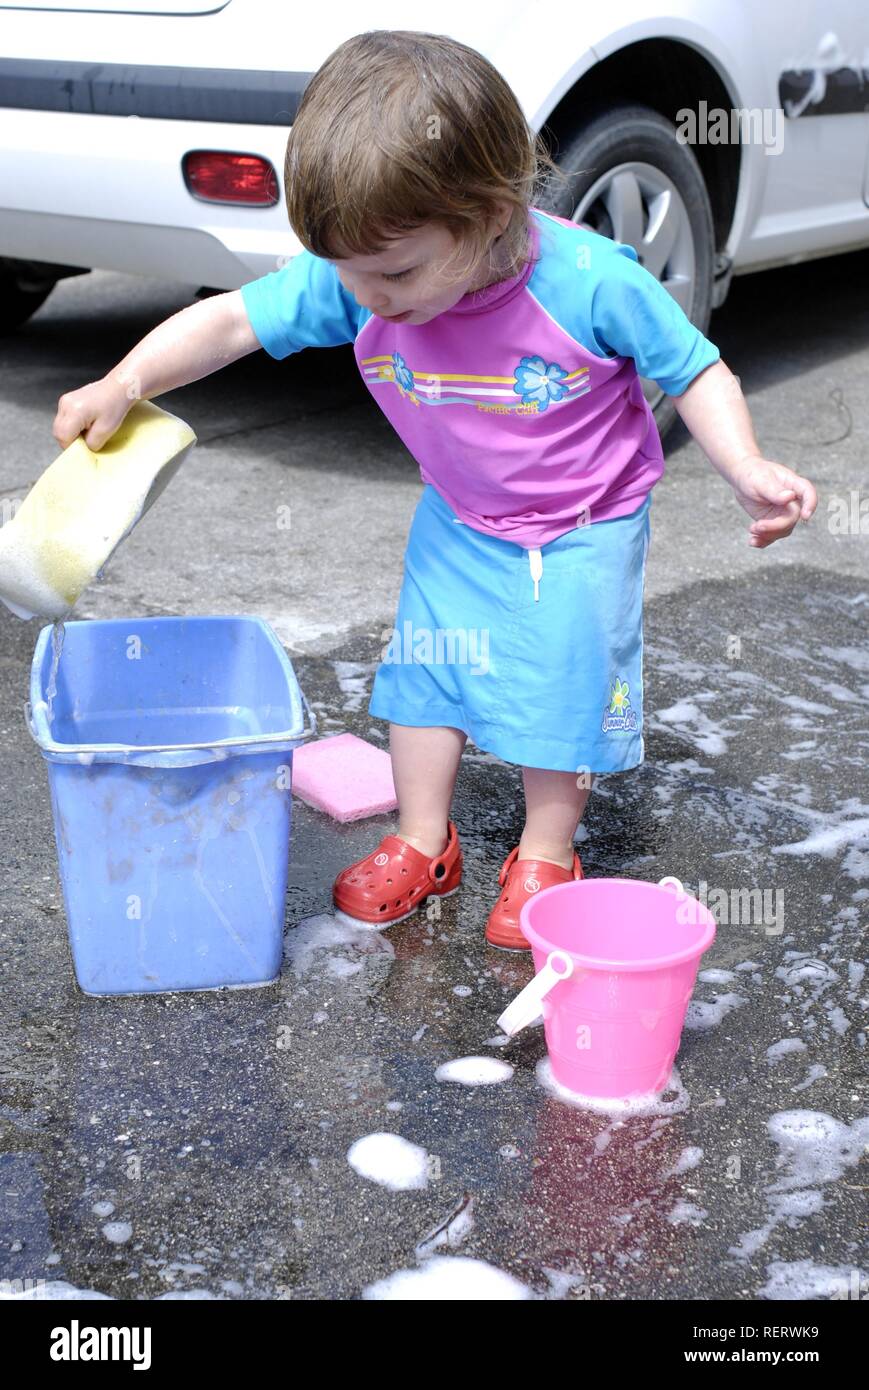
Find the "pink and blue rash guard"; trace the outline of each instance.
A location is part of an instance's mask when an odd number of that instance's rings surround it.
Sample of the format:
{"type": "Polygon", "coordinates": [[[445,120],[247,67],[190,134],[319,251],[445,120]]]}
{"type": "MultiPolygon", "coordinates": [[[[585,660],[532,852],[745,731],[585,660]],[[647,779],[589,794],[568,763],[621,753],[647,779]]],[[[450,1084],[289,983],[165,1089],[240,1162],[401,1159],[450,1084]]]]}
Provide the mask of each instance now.
{"type": "Polygon", "coordinates": [[[528,212],[533,255],[517,276],[464,296],[453,308],[420,325],[390,323],[362,308],[341,284],[335,264],[303,250],[282,268],[241,287],[253,333],[271,356],[281,359],[305,347],[353,343],[357,365],[370,392],[418,464],[422,480],[438,492],[462,522],[482,532],[530,548],[543,546],[577,526],[635,512],[665,471],[661,441],[639,377],[653,379],[667,394],[678,395],[720,355],[653,275],[639,265],[634,249],[533,207],[528,212]]]}

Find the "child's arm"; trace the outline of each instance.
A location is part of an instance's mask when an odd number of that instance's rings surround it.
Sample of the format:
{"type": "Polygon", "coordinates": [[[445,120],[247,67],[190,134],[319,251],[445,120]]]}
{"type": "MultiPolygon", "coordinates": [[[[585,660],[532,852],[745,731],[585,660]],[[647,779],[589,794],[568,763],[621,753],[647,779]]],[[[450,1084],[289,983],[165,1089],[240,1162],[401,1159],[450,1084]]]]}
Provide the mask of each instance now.
{"type": "Polygon", "coordinates": [[[614,352],[633,358],[639,375],[655,381],[673,400],[680,416],[719,472],[730,482],[742,507],[754,518],[749,544],[761,548],[791,533],[799,517],[807,521],[817,506],[817,496],[812,483],[781,464],[771,462],[760,455],[748,410],[737,380],[721,361],[719,350],[692,323],[659,281],[638,263],[634,248],[587,234],[592,253],[589,313],[594,344],[603,352],[614,352]]]}
{"type": "Polygon", "coordinates": [[[123,360],[102,379],[61,396],[52,432],[63,448],[84,432],[85,442],[91,449],[99,449],[114,433],[136,400],[146,400],[201,378],[262,346],[253,332],[240,289],[207,298],[175,314],[142,339],[123,360]]]}
{"type": "Polygon", "coordinates": [[[304,250],[287,261],[283,267],[246,284],[241,289],[214,296],[177,313],[146,336],[105,378],[61,397],[52,432],[64,448],[84,431],[85,442],[91,449],[99,449],[116,430],[135,400],[150,398],[203,377],[261,347],[278,360],[309,346],[331,346],[355,341],[362,312],[352,295],[343,289],[336,270],[329,262],[304,250]]]}
{"type": "Polygon", "coordinates": [[[811,482],[784,465],[766,459],[760,453],[746,402],[737,380],[721,360],[699,372],[683,393],[672,397],[678,413],[715,468],[731,485],[740,504],[755,519],[750,530],[750,545],[762,548],[790,534],[799,520],[808,521],[817,506],[817,494],[811,482]]]}

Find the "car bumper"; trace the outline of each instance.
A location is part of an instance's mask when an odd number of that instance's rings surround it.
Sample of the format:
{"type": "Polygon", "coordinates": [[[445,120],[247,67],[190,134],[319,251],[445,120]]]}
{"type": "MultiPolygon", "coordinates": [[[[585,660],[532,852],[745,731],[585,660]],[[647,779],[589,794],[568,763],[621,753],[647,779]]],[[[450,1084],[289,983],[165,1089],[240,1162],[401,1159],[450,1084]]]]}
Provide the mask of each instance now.
{"type": "Polygon", "coordinates": [[[302,248],[289,226],[282,201],[270,208],[204,203],[187,192],[180,161],[192,149],[220,149],[257,154],[271,160],[281,178],[288,129],[280,127],[22,110],[4,111],[0,142],[0,255],[154,276],[229,290],[274,269],[302,248]]]}

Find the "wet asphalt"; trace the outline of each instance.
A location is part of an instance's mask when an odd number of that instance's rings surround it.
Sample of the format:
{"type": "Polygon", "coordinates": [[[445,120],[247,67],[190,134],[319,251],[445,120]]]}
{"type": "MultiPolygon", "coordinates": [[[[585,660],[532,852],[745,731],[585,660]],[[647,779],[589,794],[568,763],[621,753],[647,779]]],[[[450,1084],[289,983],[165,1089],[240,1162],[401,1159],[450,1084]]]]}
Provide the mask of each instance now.
{"type": "MultiPolygon", "coordinates": [[[[680,425],[668,441],[668,473],[654,493],[645,630],[646,762],[636,771],[598,779],[576,841],[586,875],[656,880],[667,874],[723,903],[715,944],[703,960],[672,1086],[649,1114],[599,1113],[569,1104],[541,1084],[542,1029],[499,1044],[495,1019],[531,975],[530,959],[492,951],[482,938],[501,863],[523,830],[521,772],[468,743],[452,806],[466,861],[462,889],[431,916],[420,913],[382,934],[353,932],[330,919],[332,879],[398,824],[393,814],[345,825],[294,801],[283,970],[278,982],[256,990],[91,999],[77,988],[68,945],[44,760],[26,731],[22,708],[39,624],[0,613],[1,888],[0,892],[0,1281],[47,1281],[116,1298],[358,1299],[397,1271],[431,1271],[433,1254],[483,1261],[540,1299],[828,1299],[868,1279],[865,909],[869,894],[869,564],[858,512],[869,440],[869,257],[864,253],[738,280],[709,332],[745,388],[762,447],[814,480],[821,501],[811,524],[764,552],[747,547],[748,520],[680,425]],[[424,1186],[396,1191],[357,1174],[346,1156],[357,1139],[387,1131],[426,1151],[424,1186]],[[436,1079],[443,1062],[483,1054],[515,1068],[507,1082],[469,1087],[436,1079]],[[833,498],[859,518],[844,534],[831,525],[833,498]]],[[[273,364],[261,354],[160,401],[194,426],[201,444],[74,615],[95,618],[173,613],[257,613],[274,624],[324,734],[348,731],[386,747],[388,728],[367,715],[367,696],[395,610],[406,531],[420,490],[418,471],[357,380],[349,347],[273,364]]],[[[192,288],[97,274],[62,284],[29,326],[0,345],[0,500],[22,495],[57,452],[49,435],[57,394],[103,373],[152,325],[190,300],[192,288]]]]}

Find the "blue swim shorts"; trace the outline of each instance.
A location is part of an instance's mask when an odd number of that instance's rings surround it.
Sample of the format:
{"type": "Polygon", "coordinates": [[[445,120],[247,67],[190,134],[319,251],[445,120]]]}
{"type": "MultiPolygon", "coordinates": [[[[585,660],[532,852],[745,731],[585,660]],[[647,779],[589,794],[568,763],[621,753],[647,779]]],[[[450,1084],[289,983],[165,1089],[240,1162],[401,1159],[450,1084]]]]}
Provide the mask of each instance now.
{"type": "Polygon", "coordinates": [[[569,772],[607,773],[630,769],[643,762],[643,600],[650,525],[651,493],[631,515],[582,525],[536,550],[477,531],[460,520],[437,491],[427,483],[416,508],[409,533],[396,619],[376,674],[368,710],[370,716],[410,727],[444,726],[462,729],[476,746],[508,763],[569,772]]]}

